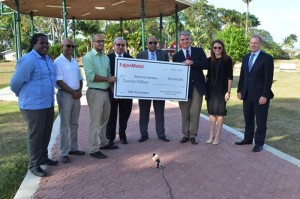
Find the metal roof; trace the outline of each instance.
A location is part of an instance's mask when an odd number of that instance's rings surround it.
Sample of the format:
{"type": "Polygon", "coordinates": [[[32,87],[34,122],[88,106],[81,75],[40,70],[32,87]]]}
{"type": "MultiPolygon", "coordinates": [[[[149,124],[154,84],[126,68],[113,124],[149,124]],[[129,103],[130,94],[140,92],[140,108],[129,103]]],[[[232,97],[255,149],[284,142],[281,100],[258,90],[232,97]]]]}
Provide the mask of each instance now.
{"type": "MultiPolygon", "coordinates": [[[[120,20],[121,18],[124,20],[137,19],[141,19],[141,0],[66,0],[67,14],[68,12],[67,18],[70,19],[74,17],[75,19],[90,20],[120,20]]],[[[62,18],[62,0],[19,0],[19,7],[20,13],[24,14],[28,14],[32,11],[34,16],[41,16],[57,18],[62,18]]],[[[196,0],[144,0],[145,14],[145,18],[159,17],[161,13],[164,16],[168,16],[175,13],[175,6],[177,3],[179,11],[184,9],[194,4],[196,0]]],[[[15,0],[0,0],[4,4],[13,9],[16,10],[16,5],[15,0]]]]}

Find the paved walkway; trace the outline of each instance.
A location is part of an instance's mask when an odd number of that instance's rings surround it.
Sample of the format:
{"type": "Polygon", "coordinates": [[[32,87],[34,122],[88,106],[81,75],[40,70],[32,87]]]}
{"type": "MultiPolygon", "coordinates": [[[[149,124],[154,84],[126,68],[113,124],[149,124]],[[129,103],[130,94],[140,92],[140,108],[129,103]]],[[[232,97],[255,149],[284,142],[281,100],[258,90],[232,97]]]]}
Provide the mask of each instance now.
{"type": "MultiPolygon", "coordinates": [[[[51,176],[39,179],[28,172],[20,189],[15,198],[56,199],[99,199],[117,199],[121,198],[128,199],[154,198],[163,199],[175,198],[200,199],[224,198],[233,199],[293,199],[300,198],[300,176],[299,161],[265,144],[264,151],[257,153],[251,152],[253,145],[237,146],[233,143],[241,138],[242,134],[225,125],[222,136],[222,142],[217,146],[205,144],[208,137],[209,129],[209,124],[206,117],[201,118],[199,133],[199,144],[194,146],[190,143],[180,144],[181,132],[180,112],[177,104],[167,102],[165,111],[166,135],[171,141],[167,143],[158,140],[155,133],[154,116],[152,111],[149,127],[150,139],[143,143],[136,142],[139,137],[138,122],[138,107],[135,101],[128,126],[127,134],[129,145],[122,145],[117,138],[116,143],[121,147],[117,150],[102,150],[109,158],[101,160],[90,157],[87,153],[84,157],[72,156],[72,162],[68,164],[59,163],[57,167],[48,167],[47,171],[51,176]],[[164,169],[157,169],[152,157],[153,152],[158,154],[164,169]]],[[[89,121],[88,107],[83,105],[81,111],[79,132],[79,147],[88,153],[88,146],[87,133],[89,121]]],[[[51,147],[52,158],[59,159],[57,147],[57,133],[59,121],[56,119],[51,147]]]]}

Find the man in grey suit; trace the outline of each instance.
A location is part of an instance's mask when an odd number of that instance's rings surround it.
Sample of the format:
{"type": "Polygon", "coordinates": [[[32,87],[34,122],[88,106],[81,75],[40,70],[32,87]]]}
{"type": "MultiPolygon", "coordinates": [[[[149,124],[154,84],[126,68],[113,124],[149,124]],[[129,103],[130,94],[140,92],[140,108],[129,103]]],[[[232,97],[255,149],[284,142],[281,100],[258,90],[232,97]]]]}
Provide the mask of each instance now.
{"type": "MultiPolygon", "coordinates": [[[[164,51],[157,49],[157,40],[154,36],[150,36],[147,40],[147,47],[148,49],[139,53],[136,58],[138,59],[142,59],[158,61],[169,61],[169,59],[168,54],[164,51]]],[[[140,99],[139,102],[139,108],[140,112],[139,123],[141,136],[139,140],[137,141],[142,142],[146,141],[149,137],[148,133],[148,129],[149,117],[151,105],[152,100],[144,100],[140,99]]],[[[155,115],[156,129],[157,135],[159,139],[165,142],[169,142],[169,138],[168,140],[165,135],[164,120],[164,115],[165,101],[163,100],[153,100],[153,103],[155,115]]]]}

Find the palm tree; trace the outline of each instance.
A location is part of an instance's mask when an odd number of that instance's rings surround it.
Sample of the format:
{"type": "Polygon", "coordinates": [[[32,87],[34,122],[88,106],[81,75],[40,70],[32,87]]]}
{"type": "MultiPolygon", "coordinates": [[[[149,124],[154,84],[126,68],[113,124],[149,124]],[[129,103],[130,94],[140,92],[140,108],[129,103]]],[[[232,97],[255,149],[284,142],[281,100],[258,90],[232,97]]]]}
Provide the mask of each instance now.
{"type": "Polygon", "coordinates": [[[248,22],[249,8],[249,3],[253,0],[243,0],[243,2],[247,4],[247,8],[246,19],[246,29],[245,34],[247,34],[248,30],[248,22]]]}

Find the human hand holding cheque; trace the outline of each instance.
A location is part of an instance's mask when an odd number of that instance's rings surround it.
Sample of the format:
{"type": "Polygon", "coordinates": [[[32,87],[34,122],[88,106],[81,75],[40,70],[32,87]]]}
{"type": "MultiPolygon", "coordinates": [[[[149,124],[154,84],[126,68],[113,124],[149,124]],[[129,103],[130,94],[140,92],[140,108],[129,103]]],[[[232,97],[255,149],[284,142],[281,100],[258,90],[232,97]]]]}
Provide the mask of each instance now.
{"type": "Polygon", "coordinates": [[[169,100],[188,101],[188,94],[190,67],[180,63],[157,61],[140,59],[136,59],[116,57],[115,66],[115,72],[116,80],[114,88],[114,98],[127,98],[131,99],[135,98],[139,99],[160,100],[169,100]]]}

